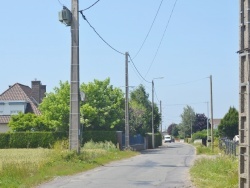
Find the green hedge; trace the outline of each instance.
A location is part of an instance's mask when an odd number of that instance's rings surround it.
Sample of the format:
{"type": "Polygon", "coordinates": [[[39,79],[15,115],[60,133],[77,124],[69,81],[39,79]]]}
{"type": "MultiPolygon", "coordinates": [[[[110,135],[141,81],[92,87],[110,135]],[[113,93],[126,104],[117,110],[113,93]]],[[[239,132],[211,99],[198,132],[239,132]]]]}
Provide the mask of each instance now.
{"type": "Polygon", "coordinates": [[[115,144],[117,144],[117,140],[116,131],[84,131],[82,134],[82,145],[87,142],[91,140],[95,142],[99,142],[110,141],[115,144]]]}
{"type": "Polygon", "coordinates": [[[5,148],[9,148],[9,144],[10,134],[8,133],[0,133],[0,147],[1,149],[5,148]]]}
{"type": "MultiPolygon", "coordinates": [[[[7,148],[35,148],[40,147],[47,148],[51,148],[57,140],[60,140],[64,138],[68,139],[68,133],[52,132],[18,132],[14,133],[0,133],[0,149],[7,148]]],[[[91,140],[95,142],[99,142],[110,141],[115,144],[117,144],[117,140],[116,131],[84,131],[82,135],[82,144],[83,144],[91,140]]]]}
{"type": "Polygon", "coordinates": [[[18,132],[14,133],[1,133],[0,136],[0,148],[36,148],[38,147],[49,148],[58,140],[66,137],[67,134],[66,133],[54,132],[18,132]]]}
{"type": "MultiPolygon", "coordinates": [[[[162,137],[160,133],[158,133],[154,134],[155,149],[156,148],[160,146],[162,146],[162,137]]],[[[152,133],[147,133],[146,135],[148,139],[148,148],[150,149],[154,148],[152,146],[152,133]]]]}

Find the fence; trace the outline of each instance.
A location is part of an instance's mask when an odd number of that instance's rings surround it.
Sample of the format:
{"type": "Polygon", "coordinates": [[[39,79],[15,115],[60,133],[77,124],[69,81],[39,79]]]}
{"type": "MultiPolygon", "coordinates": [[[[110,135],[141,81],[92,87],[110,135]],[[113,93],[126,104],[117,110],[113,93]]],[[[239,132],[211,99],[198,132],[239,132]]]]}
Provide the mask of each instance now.
{"type": "MultiPolygon", "coordinates": [[[[129,138],[129,143],[130,147],[134,148],[136,150],[141,150],[146,149],[145,140],[145,138],[139,134],[137,135],[133,135],[135,136],[130,135],[129,138]]],[[[125,145],[125,134],[122,134],[122,146],[124,149],[125,145]]]]}
{"type": "Polygon", "coordinates": [[[237,156],[237,150],[238,142],[235,142],[231,140],[227,139],[221,139],[219,142],[219,148],[225,152],[225,154],[230,155],[237,156]]]}

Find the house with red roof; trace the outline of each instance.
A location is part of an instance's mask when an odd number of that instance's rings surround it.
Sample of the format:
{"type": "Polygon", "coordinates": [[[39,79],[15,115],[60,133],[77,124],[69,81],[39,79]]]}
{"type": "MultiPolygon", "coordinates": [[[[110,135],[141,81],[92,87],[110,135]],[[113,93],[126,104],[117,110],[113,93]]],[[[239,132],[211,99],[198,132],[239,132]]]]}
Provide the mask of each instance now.
{"type": "Polygon", "coordinates": [[[10,130],[8,126],[8,123],[10,120],[11,115],[15,115],[19,113],[19,112],[26,113],[33,113],[39,115],[41,114],[38,108],[38,106],[42,101],[45,96],[46,89],[46,85],[42,85],[40,81],[35,80],[31,82],[31,89],[29,86],[23,85],[19,83],[16,83],[8,88],[8,89],[1,94],[0,95],[0,132],[6,132],[10,130]]]}

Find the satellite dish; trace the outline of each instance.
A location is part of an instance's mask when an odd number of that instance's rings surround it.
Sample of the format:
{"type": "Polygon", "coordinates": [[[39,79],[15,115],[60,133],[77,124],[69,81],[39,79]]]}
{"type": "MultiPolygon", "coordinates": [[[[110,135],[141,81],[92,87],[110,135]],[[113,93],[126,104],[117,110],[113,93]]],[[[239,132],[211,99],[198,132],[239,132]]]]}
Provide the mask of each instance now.
{"type": "Polygon", "coordinates": [[[85,93],[81,91],[80,94],[80,96],[82,103],[85,99],[85,93]]]}

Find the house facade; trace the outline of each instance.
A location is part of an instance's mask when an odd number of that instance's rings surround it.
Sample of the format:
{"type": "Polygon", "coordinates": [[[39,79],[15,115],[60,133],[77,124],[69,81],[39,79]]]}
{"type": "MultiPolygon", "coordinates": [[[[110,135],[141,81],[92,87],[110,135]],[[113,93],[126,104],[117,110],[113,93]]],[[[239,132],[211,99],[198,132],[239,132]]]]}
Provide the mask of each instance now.
{"type": "Polygon", "coordinates": [[[9,123],[11,115],[15,115],[19,113],[19,112],[26,113],[33,113],[39,115],[41,114],[38,108],[38,106],[42,101],[45,96],[46,89],[46,85],[42,85],[40,81],[35,80],[31,82],[31,88],[28,86],[23,85],[19,83],[17,83],[11,86],[5,91],[0,95],[0,133],[9,131],[8,123],[9,123]]]}

